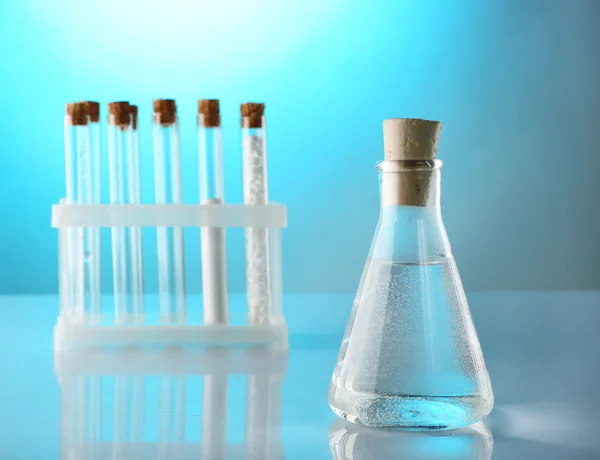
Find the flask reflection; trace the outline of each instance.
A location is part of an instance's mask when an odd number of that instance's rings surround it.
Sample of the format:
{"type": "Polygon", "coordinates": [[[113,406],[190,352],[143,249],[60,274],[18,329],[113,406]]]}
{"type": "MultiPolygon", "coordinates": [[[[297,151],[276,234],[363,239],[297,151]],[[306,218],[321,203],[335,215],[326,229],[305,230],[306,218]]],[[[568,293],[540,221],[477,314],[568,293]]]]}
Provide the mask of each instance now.
{"type": "Polygon", "coordinates": [[[431,431],[403,431],[391,429],[376,429],[350,423],[339,418],[331,426],[329,432],[329,446],[333,460],[363,460],[370,459],[385,460],[390,459],[415,460],[419,459],[436,460],[488,460],[492,458],[493,438],[488,428],[481,422],[465,428],[455,430],[431,431]]]}

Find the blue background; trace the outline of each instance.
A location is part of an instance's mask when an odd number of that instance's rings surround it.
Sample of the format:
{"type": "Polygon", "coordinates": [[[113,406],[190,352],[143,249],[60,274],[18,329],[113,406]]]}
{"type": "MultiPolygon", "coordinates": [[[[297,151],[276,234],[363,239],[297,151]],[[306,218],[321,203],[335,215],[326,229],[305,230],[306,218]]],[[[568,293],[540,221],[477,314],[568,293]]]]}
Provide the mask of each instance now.
{"type": "MultiPolygon", "coordinates": [[[[106,102],[125,99],[140,105],[144,202],[153,202],[150,118],[152,98],[177,98],[182,124],[185,202],[196,201],[195,106],[197,98],[214,97],[222,99],[227,201],[241,202],[241,163],[238,104],[248,100],[267,102],[271,199],[289,205],[289,227],[284,234],[284,286],[287,291],[353,291],[356,287],[379,214],[375,162],[382,158],[381,120],[392,117],[419,117],[443,120],[444,126],[439,156],[447,162],[443,172],[444,221],[467,289],[599,289],[600,226],[598,169],[600,52],[600,2],[594,1],[368,1],[316,0],[292,1],[123,1],[1,0],[0,5],[0,153],[0,194],[2,202],[0,293],[56,293],[57,234],[50,226],[50,206],[64,196],[63,103],[86,98],[106,102]]],[[[241,231],[229,234],[230,282],[232,290],[244,290],[243,237],[241,231]]],[[[191,230],[186,233],[189,289],[200,290],[199,234],[191,230]]],[[[153,234],[145,238],[147,290],[156,290],[153,234]]],[[[105,239],[105,270],[109,270],[109,239],[105,239]]]]}

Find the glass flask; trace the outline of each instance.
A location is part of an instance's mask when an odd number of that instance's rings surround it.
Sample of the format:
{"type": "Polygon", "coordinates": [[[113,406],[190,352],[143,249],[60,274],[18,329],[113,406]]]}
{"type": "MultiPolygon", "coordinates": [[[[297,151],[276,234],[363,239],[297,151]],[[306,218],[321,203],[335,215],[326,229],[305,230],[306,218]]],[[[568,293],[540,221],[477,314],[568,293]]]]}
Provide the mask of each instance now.
{"type": "Polygon", "coordinates": [[[476,422],[488,415],[493,406],[493,393],[477,335],[441,216],[440,199],[440,170],[443,162],[435,158],[442,123],[415,119],[393,119],[384,121],[385,160],[377,165],[380,175],[381,208],[379,222],[359,286],[330,386],[328,402],[335,413],[351,422],[374,427],[398,427],[417,430],[459,428],[476,422]]]}

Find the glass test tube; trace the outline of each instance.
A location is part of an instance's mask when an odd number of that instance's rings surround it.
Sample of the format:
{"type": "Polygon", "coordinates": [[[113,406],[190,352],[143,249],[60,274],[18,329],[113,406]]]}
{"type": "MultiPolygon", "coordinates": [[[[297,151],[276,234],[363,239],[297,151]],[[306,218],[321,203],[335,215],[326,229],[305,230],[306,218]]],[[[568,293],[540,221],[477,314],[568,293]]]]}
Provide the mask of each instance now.
{"type": "MultiPolygon", "coordinates": [[[[142,295],[139,274],[135,270],[137,258],[137,228],[112,227],[111,231],[112,247],[115,316],[116,324],[136,324],[143,323],[142,295]]],[[[115,102],[109,104],[109,130],[108,134],[110,199],[110,203],[114,205],[132,204],[135,199],[133,173],[133,144],[132,121],[129,103],[125,102],[115,102]]]]}
{"type": "MultiPolygon", "coordinates": [[[[92,183],[92,204],[101,204],[101,158],[100,105],[98,102],[90,101],[81,101],[85,108],[89,116],[90,144],[91,151],[92,183]]],[[[102,305],[101,261],[101,237],[100,228],[91,229],[93,234],[92,241],[92,251],[89,258],[91,265],[92,278],[91,289],[94,299],[93,303],[94,309],[90,316],[91,323],[101,323],[102,305]]]]}
{"type": "MultiPolygon", "coordinates": [[[[200,204],[212,204],[219,205],[224,203],[224,190],[222,136],[219,104],[219,100],[198,100],[198,128],[199,186],[200,204]]],[[[201,234],[203,309],[204,323],[208,325],[213,324],[228,324],[228,305],[227,282],[226,249],[225,230],[221,228],[201,227],[201,234]]]]}
{"type": "MultiPolygon", "coordinates": [[[[130,105],[130,111],[132,119],[132,166],[130,171],[131,177],[132,195],[131,204],[141,204],[141,178],[140,155],[140,137],[138,127],[138,107],[135,105],[130,105]]],[[[143,251],[142,228],[137,226],[134,230],[135,234],[135,242],[134,246],[135,254],[133,268],[135,275],[138,280],[140,309],[144,312],[144,298],[143,251]]]]}
{"type": "MultiPolygon", "coordinates": [[[[73,308],[75,320],[93,324],[99,320],[101,311],[98,301],[100,287],[97,283],[93,260],[100,256],[95,251],[94,229],[89,228],[74,227],[67,229],[68,276],[69,284],[67,288],[68,304],[73,308]]],[[[68,204],[93,204],[94,174],[92,159],[92,151],[90,141],[90,117],[84,103],[68,103],[66,109],[64,128],[65,145],[66,195],[68,204]]]]}
{"type": "MultiPolygon", "coordinates": [[[[243,167],[243,182],[244,204],[249,205],[266,205],[268,200],[267,160],[264,104],[250,103],[241,104],[242,128],[243,167]]],[[[251,324],[269,324],[271,317],[271,288],[269,242],[269,230],[265,228],[249,228],[245,230],[246,240],[246,259],[247,297],[249,312],[249,319],[251,324]]]]}
{"type": "MultiPolygon", "coordinates": [[[[154,100],[153,135],[155,194],[156,204],[180,204],[182,199],[179,133],[175,101],[168,99],[154,100]]],[[[183,245],[183,229],[179,227],[157,227],[157,244],[159,284],[160,319],[162,323],[180,324],[186,322],[187,314],[185,300],[184,258],[183,245]]]]}

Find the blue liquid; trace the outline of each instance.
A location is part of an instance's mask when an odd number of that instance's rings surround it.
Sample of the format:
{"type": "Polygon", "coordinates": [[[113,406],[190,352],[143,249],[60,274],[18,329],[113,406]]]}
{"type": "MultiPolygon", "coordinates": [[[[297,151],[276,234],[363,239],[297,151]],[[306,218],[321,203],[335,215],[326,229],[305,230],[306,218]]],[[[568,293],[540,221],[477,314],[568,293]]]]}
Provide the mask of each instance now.
{"type": "Polygon", "coordinates": [[[411,429],[445,429],[462,427],[483,419],[493,407],[493,397],[479,343],[453,258],[445,257],[431,263],[419,264],[377,259],[370,259],[366,266],[330,388],[330,404],[335,413],[351,422],[374,426],[402,427],[411,429]]]}

